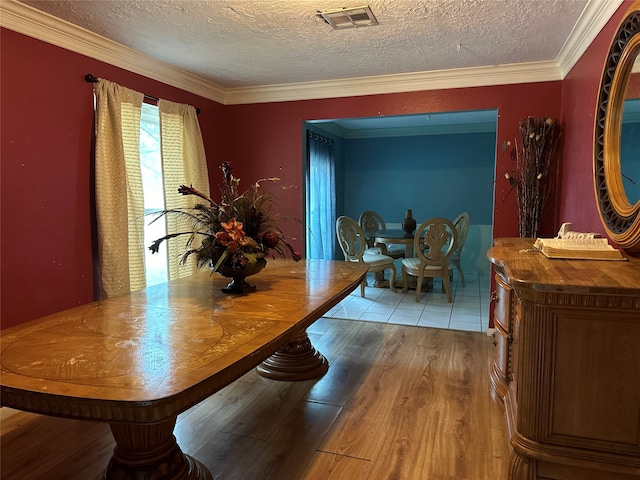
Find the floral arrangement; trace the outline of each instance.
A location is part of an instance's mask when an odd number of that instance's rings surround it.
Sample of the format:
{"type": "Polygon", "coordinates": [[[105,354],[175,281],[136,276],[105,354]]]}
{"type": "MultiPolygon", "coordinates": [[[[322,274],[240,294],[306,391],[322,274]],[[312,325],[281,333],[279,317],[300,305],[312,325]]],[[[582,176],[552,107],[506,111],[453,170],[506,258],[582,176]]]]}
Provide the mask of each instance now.
{"type": "MultiPolygon", "coordinates": [[[[512,151],[512,157],[515,162],[515,172],[504,174],[510,184],[516,191],[519,222],[519,233],[520,237],[537,238],[544,206],[553,186],[557,166],[554,162],[557,151],[557,147],[560,136],[560,128],[555,119],[543,117],[538,120],[530,116],[519,121],[520,140],[515,140],[515,147],[512,151]]],[[[508,141],[502,145],[503,151],[512,144],[508,141]]]]}
{"type": "Polygon", "coordinates": [[[238,193],[239,179],[233,176],[233,167],[231,162],[225,162],[220,167],[223,173],[224,183],[220,188],[221,192],[220,202],[216,202],[206,195],[191,186],[181,185],[177,191],[183,195],[194,195],[203,199],[207,203],[199,203],[188,209],[172,209],[156,212],[156,217],[153,222],[166,215],[177,215],[183,218],[191,227],[186,231],[168,234],[154,241],[149,248],[152,253],[157,253],[162,242],[181,236],[187,236],[186,249],[180,260],[183,265],[191,255],[195,255],[198,268],[209,266],[212,271],[218,271],[222,266],[236,268],[250,267],[271,250],[283,257],[288,252],[295,261],[300,261],[301,255],[287,241],[277,225],[278,218],[272,213],[273,195],[260,191],[260,183],[266,181],[280,181],[275,177],[256,181],[249,189],[242,193],[238,193]],[[200,236],[201,242],[194,242],[200,236]]]}

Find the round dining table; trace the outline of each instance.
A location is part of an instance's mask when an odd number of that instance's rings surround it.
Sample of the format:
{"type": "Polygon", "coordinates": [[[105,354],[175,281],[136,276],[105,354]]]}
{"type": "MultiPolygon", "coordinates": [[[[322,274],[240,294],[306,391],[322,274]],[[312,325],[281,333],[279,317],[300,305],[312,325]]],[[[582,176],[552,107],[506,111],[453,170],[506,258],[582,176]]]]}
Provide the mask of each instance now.
{"type": "Polygon", "coordinates": [[[376,243],[391,244],[400,244],[405,245],[405,257],[412,257],[415,255],[414,250],[414,232],[409,233],[401,229],[386,229],[376,233],[375,240],[376,243]]]}

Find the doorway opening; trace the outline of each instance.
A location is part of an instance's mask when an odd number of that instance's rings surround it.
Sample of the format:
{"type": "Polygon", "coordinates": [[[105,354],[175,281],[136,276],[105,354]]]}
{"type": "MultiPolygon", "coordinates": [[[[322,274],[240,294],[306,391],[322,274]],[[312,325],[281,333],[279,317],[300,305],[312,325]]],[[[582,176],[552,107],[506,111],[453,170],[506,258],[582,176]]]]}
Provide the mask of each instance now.
{"type": "MultiPolygon", "coordinates": [[[[380,214],[389,228],[399,228],[407,209],[411,209],[418,223],[434,216],[453,219],[464,210],[471,214],[471,226],[465,247],[463,262],[469,267],[470,273],[489,274],[490,265],[484,254],[491,243],[493,224],[497,139],[497,109],[490,110],[420,114],[383,117],[304,121],[303,130],[306,137],[310,132],[332,140],[334,152],[334,178],[331,192],[335,200],[335,216],[346,215],[356,220],[364,210],[373,210],[380,214]]],[[[312,165],[307,142],[303,142],[305,163],[303,170],[308,180],[312,165]]],[[[333,231],[327,241],[334,241],[334,259],[342,259],[333,231]]],[[[307,204],[318,194],[308,183],[305,195],[307,204]]],[[[307,235],[316,236],[318,232],[308,230],[307,235]]],[[[320,233],[327,235],[328,230],[323,229],[320,233]]],[[[307,211],[307,217],[315,212],[307,211]]]]}

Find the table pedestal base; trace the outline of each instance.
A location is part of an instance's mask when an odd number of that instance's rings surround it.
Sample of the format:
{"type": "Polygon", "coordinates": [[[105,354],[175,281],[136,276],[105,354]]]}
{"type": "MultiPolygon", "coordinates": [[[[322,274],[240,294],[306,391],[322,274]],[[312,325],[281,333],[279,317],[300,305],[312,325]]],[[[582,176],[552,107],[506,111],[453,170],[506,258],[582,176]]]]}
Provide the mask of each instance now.
{"type": "Polygon", "coordinates": [[[181,451],[173,434],[176,418],[167,421],[154,424],[111,424],[111,429],[116,442],[114,453],[107,468],[97,480],[213,480],[213,476],[204,465],[181,451]]]}
{"type": "Polygon", "coordinates": [[[284,347],[276,352],[257,367],[258,373],[262,376],[270,379],[288,381],[298,381],[311,379],[323,376],[328,371],[329,365],[325,357],[313,347],[305,330],[298,334],[284,347]]]}
{"type": "Polygon", "coordinates": [[[385,279],[384,272],[385,271],[381,271],[379,272],[375,272],[374,275],[374,285],[372,285],[376,288],[389,288],[390,284],[389,280],[385,279]]]}
{"type": "MultiPolygon", "coordinates": [[[[433,278],[429,277],[424,277],[421,292],[429,292],[433,290],[433,278]]],[[[417,277],[413,276],[408,276],[407,288],[412,290],[416,290],[417,286],[417,277]]],[[[403,281],[402,277],[398,277],[395,282],[395,286],[399,289],[403,288],[404,281],[403,281]]]]}

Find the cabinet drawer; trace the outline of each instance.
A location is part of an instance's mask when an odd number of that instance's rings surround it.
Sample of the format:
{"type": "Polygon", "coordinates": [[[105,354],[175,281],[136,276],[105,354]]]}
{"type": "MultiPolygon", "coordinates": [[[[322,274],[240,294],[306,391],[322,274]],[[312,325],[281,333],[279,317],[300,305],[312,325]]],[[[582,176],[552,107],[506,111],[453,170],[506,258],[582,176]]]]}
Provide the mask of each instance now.
{"type": "Polygon", "coordinates": [[[502,380],[506,384],[508,384],[510,380],[510,350],[509,346],[511,342],[511,337],[501,328],[499,324],[496,324],[494,335],[494,367],[502,380]]]}
{"type": "Polygon", "coordinates": [[[511,333],[512,299],[512,287],[504,282],[500,276],[496,274],[495,306],[494,307],[494,321],[499,324],[503,331],[509,334],[511,333]]]}

